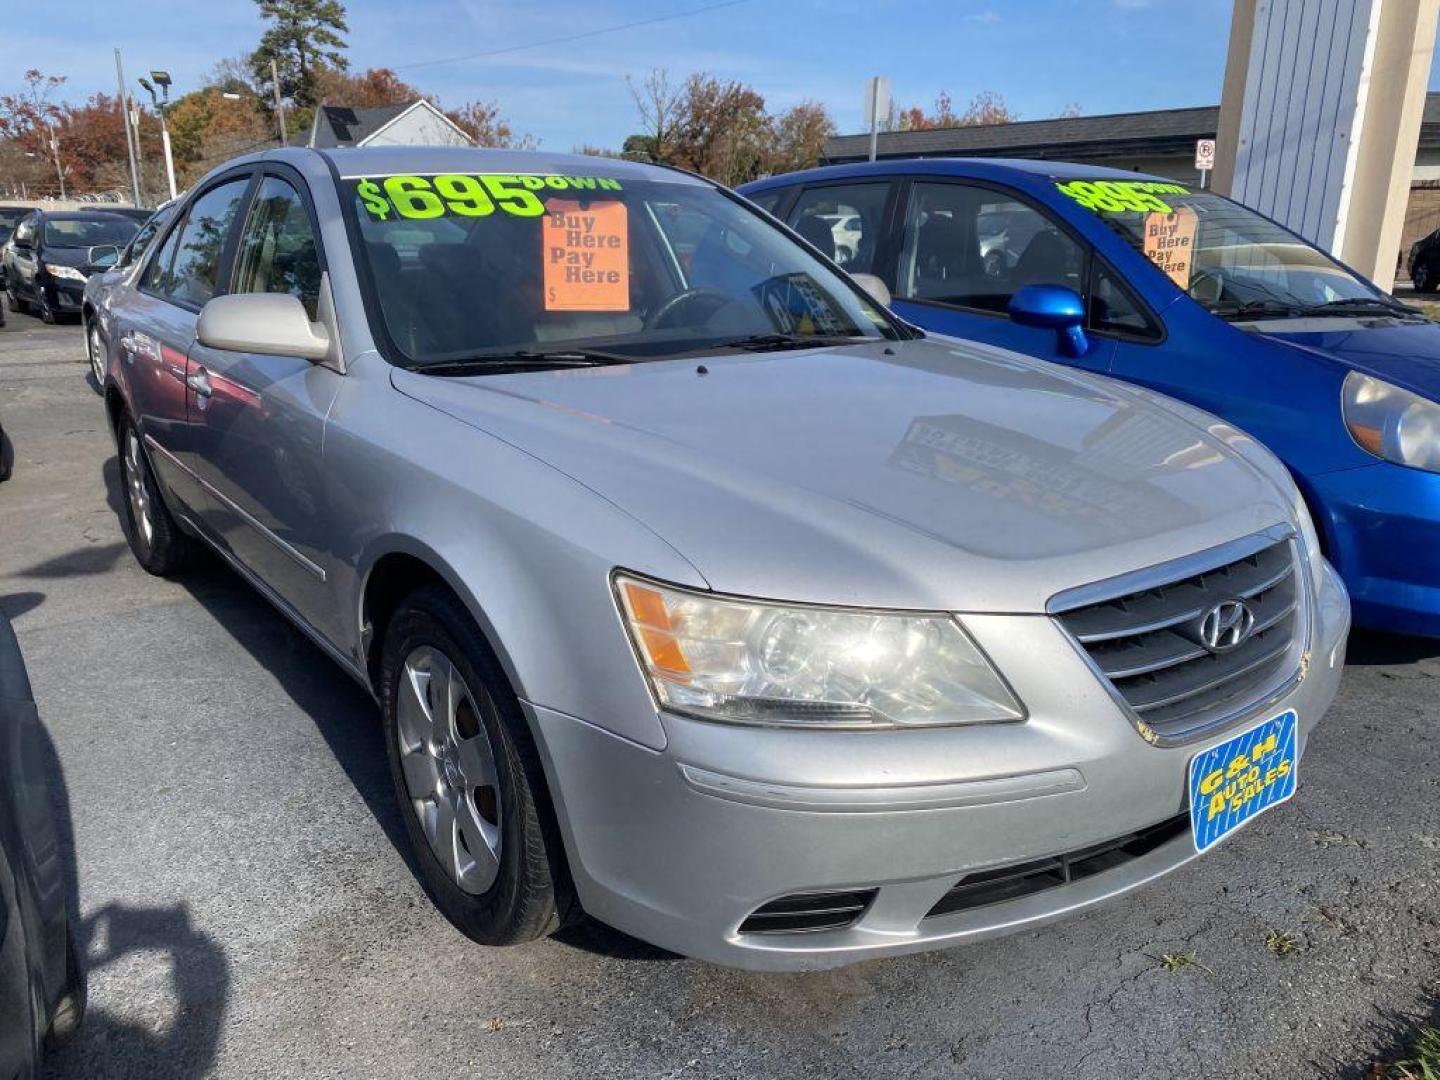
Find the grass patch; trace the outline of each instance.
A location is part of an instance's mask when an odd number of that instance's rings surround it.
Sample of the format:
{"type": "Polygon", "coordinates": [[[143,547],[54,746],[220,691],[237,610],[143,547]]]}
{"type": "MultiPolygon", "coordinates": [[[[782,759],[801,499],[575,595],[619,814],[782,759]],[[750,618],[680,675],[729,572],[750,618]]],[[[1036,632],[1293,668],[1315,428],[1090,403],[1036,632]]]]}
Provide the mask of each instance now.
{"type": "Polygon", "coordinates": [[[1297,936],[1284,931],[1279,931],[1272,929],[1267,932],[1265,946],[1268,951],[1277,956],[1285,956],[1301,951],[1301,942],[1297,936]]]}
{"type": "Polygon", "coordinates": [[[1190,967],[1195,967],[1209,974],[1213,974],[1206,966],[1199,961],[1197,953],[1193,952],[1185,953],[1163,953],[1158,959],[1164,971],[1175,973],[1190,967]]]}
{"type": "Polygon", "coordinates": [[[1427,1025],[1420,1027],[1401,1060],[1388,1064],[1376,1063],[1366,1080],[1440,1080],[1440,1028],[1427,1025]]]}

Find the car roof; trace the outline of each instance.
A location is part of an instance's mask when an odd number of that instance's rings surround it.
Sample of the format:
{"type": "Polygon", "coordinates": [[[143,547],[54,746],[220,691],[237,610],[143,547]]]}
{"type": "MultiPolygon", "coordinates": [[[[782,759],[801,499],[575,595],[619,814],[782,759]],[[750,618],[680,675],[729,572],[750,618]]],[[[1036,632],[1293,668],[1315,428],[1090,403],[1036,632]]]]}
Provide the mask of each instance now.
{"type": "Polygon", "coordinates": [[[93,210],[77,210],[65,211],[41,210],[36,212],[48,220],[91,220],[99,217],[108,219],[135,220],[133,215],[117,213],[113,210],[97,208],[93,210]]]}
{"type": "Polygon", "coordinates": [[[1108,167],[1050,160],[991,158],[907,158],[827,166],[758,180],[740,187],[741,192],[760,191],[771,188],[827,180],[900,175],[944,175],[998,180],[1058,176],[1080,179],[1176,182],[1170,178],[1108,167]]]}
{"type": "MultiPolygon", "coordinates": [[[[313,150],[331,162],[342,178],[409,172],[427,173],[448,172],[490,172],[573,175],[656,180],[708,186],[709,182],[685,171],[617,158],[605,158],[571,154],[464,147],[389,146],[313,150]]],[[[283,152],[275,152],[279,159],[283,152]]]]}

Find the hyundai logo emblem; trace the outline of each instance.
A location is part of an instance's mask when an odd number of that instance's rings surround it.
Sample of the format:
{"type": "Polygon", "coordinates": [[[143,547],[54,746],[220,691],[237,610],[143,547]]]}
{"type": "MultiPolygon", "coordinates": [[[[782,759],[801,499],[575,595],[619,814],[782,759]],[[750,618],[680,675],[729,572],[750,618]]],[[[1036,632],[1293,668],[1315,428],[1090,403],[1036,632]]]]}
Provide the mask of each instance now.
{"type": "Polygon", "coordinates": [[[1205,613],[1200,622],[1200,642],[1209,651],[1216,654],[1228,652],[1245,643],[1253,633],[1256,621],[1253,611],[1245,601],[1238,599],[1229,599],[1217,603],[1205,613]]]}

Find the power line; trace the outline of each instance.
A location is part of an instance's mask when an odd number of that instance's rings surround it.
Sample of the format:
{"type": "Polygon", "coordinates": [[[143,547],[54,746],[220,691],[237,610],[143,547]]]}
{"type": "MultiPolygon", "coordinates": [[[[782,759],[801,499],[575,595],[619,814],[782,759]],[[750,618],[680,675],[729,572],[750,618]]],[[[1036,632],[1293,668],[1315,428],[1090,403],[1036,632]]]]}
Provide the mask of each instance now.
{"type": "Polygon", "coordinates": [[[750,0],[724,0],[706,6],[618,25],[491,50],[428,60],[416,61],[393,66],[392,70],[401,71],[416,68],[485,58],[596,37],[660,23],[678,20],[750,2],[750,0]]]}

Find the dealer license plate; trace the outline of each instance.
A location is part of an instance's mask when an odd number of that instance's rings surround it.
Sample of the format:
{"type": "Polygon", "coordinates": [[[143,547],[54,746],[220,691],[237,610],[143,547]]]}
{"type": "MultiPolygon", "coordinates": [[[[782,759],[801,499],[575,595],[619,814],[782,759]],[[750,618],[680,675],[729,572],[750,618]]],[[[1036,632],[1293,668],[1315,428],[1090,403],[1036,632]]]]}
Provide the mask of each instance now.
{"type": "Polygon", "coordinates": [[[1189,792],[1193,839],[1196,849],[1202,853],[1264,811],[1291,798],[1296,790],[1298,760],[1296,711],[1290,709],[1192,758],[1189,771],[1189,792]]]}

